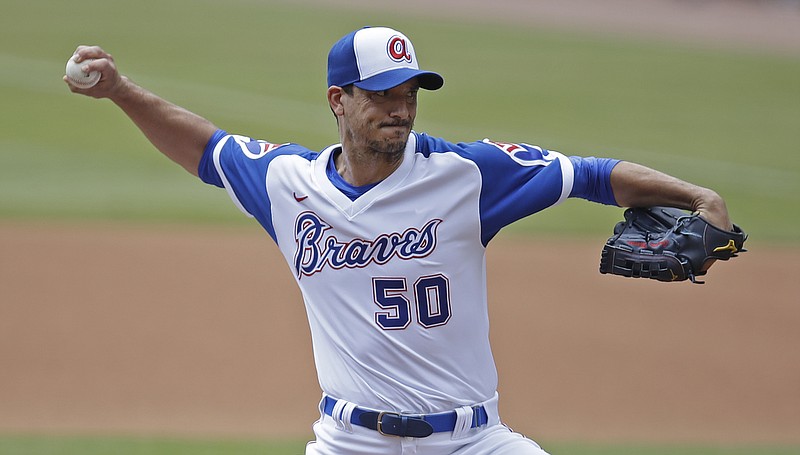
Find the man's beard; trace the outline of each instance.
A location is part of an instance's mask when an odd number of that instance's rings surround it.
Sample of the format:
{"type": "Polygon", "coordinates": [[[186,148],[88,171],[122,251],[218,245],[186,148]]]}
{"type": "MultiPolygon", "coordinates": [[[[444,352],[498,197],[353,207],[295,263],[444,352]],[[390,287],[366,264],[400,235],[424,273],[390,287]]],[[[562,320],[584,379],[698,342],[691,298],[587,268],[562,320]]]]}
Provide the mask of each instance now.
{"type": "MultiPolygon", "coordinates": [[[[376,152],[387,155],[402,156],[408,141],[408,136],[404,134],[404,137],[391,138],[379,140],[373,140],[368,143],[369,148],[376,152]]],[[[407,121],[399,121],[395,122],[389,122],[381,124],[380,127],[405,127],[409,128],[409,132],[413,127],[413,122],[407,121]]]]}
{"type": "Polygon", "coordinates": [[[382,155],[394,156],[403,155],[408,139],[407,137],[402,140],[395,140],[371,141],[368,145],[371,150],[382,155]]]}

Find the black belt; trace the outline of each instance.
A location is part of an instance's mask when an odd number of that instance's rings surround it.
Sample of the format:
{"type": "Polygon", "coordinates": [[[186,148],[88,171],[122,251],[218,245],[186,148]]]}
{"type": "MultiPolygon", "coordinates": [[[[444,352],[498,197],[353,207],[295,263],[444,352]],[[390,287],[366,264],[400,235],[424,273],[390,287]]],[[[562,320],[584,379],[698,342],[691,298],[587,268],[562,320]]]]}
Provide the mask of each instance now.
{"type": "MultiPolygon", "coordinates": [[[[383,435],[423,438],[437,432],[450,432],[454,431],[457,419],[457,411],[420,415],[409,415],[392,412],[366,410],[356,407],[351,414],[350,423],[377,431],[383,435]]],[[[488,415],[483,405],[476,405],[472,407],[473,413],[471,428],[479,427],[488,424],[488,415]]],[[[322,407],[325,414],[332,416],[337,400],[325,395],[322,407]]]]}

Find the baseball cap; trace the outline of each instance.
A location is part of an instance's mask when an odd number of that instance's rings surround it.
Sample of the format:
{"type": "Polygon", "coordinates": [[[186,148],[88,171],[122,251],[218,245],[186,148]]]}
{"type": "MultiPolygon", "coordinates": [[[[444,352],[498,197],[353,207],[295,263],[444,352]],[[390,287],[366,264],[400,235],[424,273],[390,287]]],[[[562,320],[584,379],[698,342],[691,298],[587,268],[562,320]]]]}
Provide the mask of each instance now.
{"type": "Polygon", "coordinates": [[[388,90],[417,76],[421,89],[436,90],[442,87],[444,83],[443,77],[434,72],[420,70],[412,42],[401,32],[385,27],[366,27],[349,33],[333,45],[328,55],[328,86],[337,86],[342,87],[353,84],[362,89],[372,91],[388,90]]]}

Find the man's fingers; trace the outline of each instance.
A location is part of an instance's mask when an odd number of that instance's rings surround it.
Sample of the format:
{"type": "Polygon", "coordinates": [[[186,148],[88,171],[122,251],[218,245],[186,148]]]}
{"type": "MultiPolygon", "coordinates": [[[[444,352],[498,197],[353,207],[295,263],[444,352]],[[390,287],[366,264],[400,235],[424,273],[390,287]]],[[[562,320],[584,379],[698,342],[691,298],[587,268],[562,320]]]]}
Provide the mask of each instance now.
{"type": "Polygon", "coordinates": [[[107,59],[113,61],[113,57],[109,53],[105,52],[100,46],[95,46],[79,45],[74,53],[76,63],[79,63],[84,60],[89,58],[96,59],[107,59]]]}

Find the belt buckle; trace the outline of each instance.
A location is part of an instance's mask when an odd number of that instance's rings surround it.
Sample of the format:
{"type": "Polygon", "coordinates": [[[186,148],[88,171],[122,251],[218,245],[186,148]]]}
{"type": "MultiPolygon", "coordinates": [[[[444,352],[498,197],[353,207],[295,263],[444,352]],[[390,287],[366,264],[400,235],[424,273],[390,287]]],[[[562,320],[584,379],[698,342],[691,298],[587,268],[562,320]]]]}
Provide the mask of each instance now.
{"type": "Polygon", "coordinates": [[[386,434],[383,430],[382,418],[386,415],[394,416],[398,418],[402,416],[398,413],[386,411],[378,412],[377,421],[377,426],[376,430],[383,436],[396,436],[395,434],[387,433],[386,434]]]}

